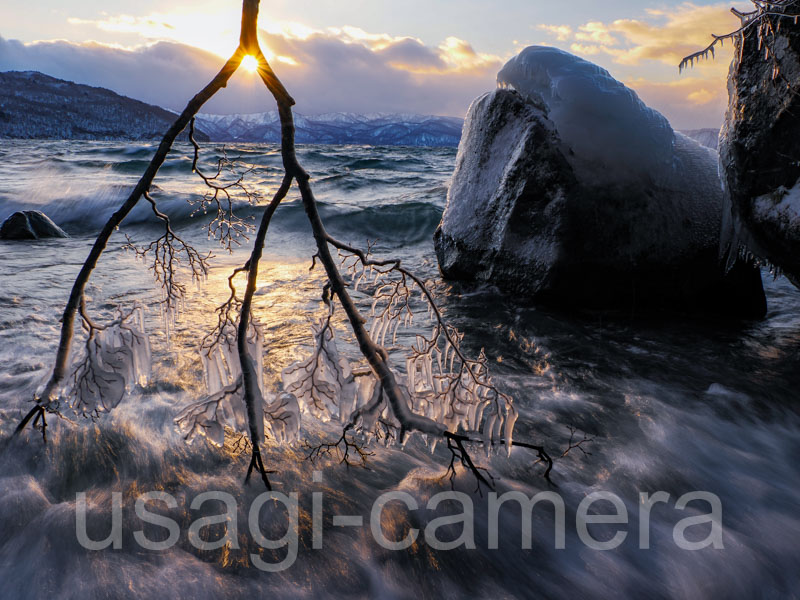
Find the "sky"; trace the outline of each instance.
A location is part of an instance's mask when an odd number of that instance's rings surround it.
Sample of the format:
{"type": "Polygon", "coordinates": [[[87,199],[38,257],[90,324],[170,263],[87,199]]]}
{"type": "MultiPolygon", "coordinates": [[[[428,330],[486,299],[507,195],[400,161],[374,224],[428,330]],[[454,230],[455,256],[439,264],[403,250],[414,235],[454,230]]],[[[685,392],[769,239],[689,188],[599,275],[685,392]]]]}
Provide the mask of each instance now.
{"type": "MultiPolygon", "coordinates": [[[[259,24],[262,46],[271,64],[296,99],[298,112],[305,114],[332,112],[399,112],[463,116],[472,100],[495,87],[496,73],[508,59],[528,45],[553,45],[600,65],[637,92],[647,104],[662,112],[677,129],[720,126],[727,101],[726,76],[731,57],[730,45],[717,52],[716,59],[679,74],[677,64],[683,56],[703,47],[717,34],[735,29],[738,23],[729,7],[748,8],[743,2],[623,0],[429,0],[262,0],[259,24]]],[[[0,70],[36,70],[71,81],[109,88],[121,94],[178,111],[210,79],[237,45],[241,3],[237,0],[198,1],[48,0],[20,3],[4,0],[0,6],[0,70]]],[[[275,108],[256,75],[245,70],[235,76],[228,88],[208,103],[202,111],[223,114],[259,112],[275,108]]]]}

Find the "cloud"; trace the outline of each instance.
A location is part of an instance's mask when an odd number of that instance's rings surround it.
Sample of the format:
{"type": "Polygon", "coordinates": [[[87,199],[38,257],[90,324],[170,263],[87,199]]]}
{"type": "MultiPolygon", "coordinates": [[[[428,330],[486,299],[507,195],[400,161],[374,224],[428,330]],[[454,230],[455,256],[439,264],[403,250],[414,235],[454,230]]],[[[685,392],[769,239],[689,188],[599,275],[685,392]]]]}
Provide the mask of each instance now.
{"type": "Polygon", "coordinates": [[[654,60],[676,66],[682,58],[706,46],[711,40],[711,33],[727,33],[739,27],[739,20],[729,12],[729,4],[718,4],[706,6],[697,6],[689,3],[685,3],[670,12],[650,11],[651,15],[660,21],[655,23],[632,19],[617,20],[610,24],[609,31],[619,34],[629,46],[619,53],[615,54],[615,60],[622,64],[638,65],[645,60],[654,60]]]}
{"type": "Polygon", "coordinates": [[[604,53],[604,48],[598,45],[589,44],[571,43],[570,46],[570,50],[575,54],[585,56],[595,56],[604,53]]]}
{"type": "Polygon", "coordinates": [[[142,40],[149,43],[160,41],[171,41],[205,49],[221,56],[229,55],[237,46],[241,19],[232,11],[218,12],[181,10],[169,13],[161,13],[157,12],[142,16],[123,15],[106,15],[100,19],[83,19],[71,17],[66,20],[71,25],[92,26],[101,31],[129,38],[142,40]],[[215,33],[209,35],[210,30],[215,33]]]}
{"type": "Polygon", "coordinates": [[[292,57],[297,63],[297,67],[281,68],[280,75],[297,99],[299,112],[344,111],[364,112],[387,111],[463,115],[472,99],[496,86],[496,73],[502,65],[501,59],[487,58],[477,53],[465,42],[450,37],[437,48],[431,48],[412,38],[394,39],[373,50],[374,45],[349,42],[327,33],[317,33],[303,40],[274,34],[263,34],[263,41],[274,53],[292,57]]]}
{"type": "MultiPolygon", "coordinates": [[[[350,26],[315,29],[300,23],[261,21],[261,36],[265,53],[298,102],[298,111],[309,114],[337,111],[371,112],[381,111],[463,115],[472,99],[495,86],[495,76],[505,59],[481,53],[466,41],[452,36],[433,46],[413,37],[374,33],[350,26]]],[[[105,15],[97,20],[72,19],[71,23],[113,33],[128,47],[90,43],[79,44],[62,41],[24,43],[0,39],[0,70],[39,70],[57,77],[109,88],[119,93],[176,110],[182,109],[189,97],[208,82],[237,43],[239,22],[237,12],[186,11],[182,13],[154,13],[141,17],[105,15]],[[214,29],[213,38],[202,34],[214,29]]],[[[577,26],[546,24],[535,27],[550,36],[554,43],[604,66],[639,92],[647,102],[664,113],[677,127],[718,126],[722,121],[725,94],[725,80],[730,54],[720,53],[716,61],[704,62],[679,78],[676,66],[681,57],[706,45],[710,32],[727,32],[738,23],[724,3],[705,6],[684,3],[667,10],[645,10],[639,18],[603,22],[596,19],[577,26]]],[[[255,75],[237,74],[228,87],[203,109],[210,113],[254,112],[272,109],[271,101],[255,75]]]]}
{"type": "MultiPolygon", "coordinates": [[[[277,28],[261,31],[262,44],[280,76],[298,102],[297,111],[307,114],[340,111],[367,112],[409,112],[463,116],[474,97],[495,87],[496,73],[503,64],[500,58],[479,53],[463,40],[449,37],[436,47],[427,46],[415,38],[370,34],[354,28],[320,31],[277,28]]],[[[180,111],[188,100],[211,79],[224,62],[217,54],[182,43],[161,41],[133,48],[126,48],[90,42],[78,44],[64,41],[26,43],[0,38],[0,70],[37,70],[59,78],[112,89],[118,93],[180,111]]],[[[209,112],[228,113],[272,110],[274,106],[256,75],[237,73],[228,86],[202,110],[209,112]]],[[[166,21],[153,20],[155,28],[161,31],[166,21]]],[[[120,27],[126,26],[126,20],[116,20],[120,27]]]]}
{"type": "Polygon", "coordinates": [[[704,47],[711,41],[711,33],[726,33],[738,28],[738,19],[730,13],[728,4],[723,3],[704,6],[698,6],[691,3],[684,3],[668,11],[651,9],[646,11],[649,19],[621,19],[606,23],[595,21],[579,26],[576,31],[566,26],[544,25],[539,27],[562,41],[572,41],[575,49],[582,49],[592,55],[604,53],[612,57],[617,64],[628,65],[640,65],[650,60],[673,66],[677,65],[683,57],[704,47]]]}
{"type": "Polygon", "coordinates": [[[108,88],[125,95],[170,108],[182,107],[192,95],[191,89],[199,90],[218,70],[220,61],[215,55],[183,45],[165,42],[143,47],[134,51],[92,42],[77,44],[64,41],[40,42],[25,44],[15,40],[5,40],[0,37],[0,70],[36,70],[58,78],[108,88]]]}
{"type": "Polygon", "coordinates": [[[571,39],[573,34],[573,31],[571,27],[566,25],[550,25],[542,24],[537,26],[538,29],[548,32],[559,41],[567,41],[571,39]]]}
{"type": "Polygon", "coordinates": [[[645,103],[667,116],[672,116],[671,121],[676,129],[690,129],[720,126],[728,101],[727,91],[725,87],[701,77],[685,77],[673,81],[665,82],[655,82],[640,78],[625,80],[625,84],[634,89],[645,103]]]}
{"type": "Polygon", "coordinates": [[[394,41],[379,49],[376,53],[391,66],[398,69],[415,72],[443,71],[447,69],[447,65],[439,53],[413,38],[407,38],[400,40],[394,41]]]}
{"type": "Polygon", "coordinates": [[[719,126],[723,117],[726,100],[726,81],[729,63],[732,57],[731,44],[717,50],[716,60],[700,61],[689,74],[678,75],[677,66],[683,57],[705,47],[711,40],[711,33],[723,34],[736,29],[739,25],[738,19],[730,13],[729,4],[723,3],[701,6],[686,2],[667,10],[647,9],[642,18],[617,20],[609,22],[592,21],[574,28],[556,25],[539,26],[568,47],[571,52],[606,65],[612,72],[637,73],[636,77],[629,77],[626,83],[633,88],[652,106],[662,112],[679,127],[719,126]]]}
{"type": "Polygon", "coordinates": [[[579,27],[574,37],[577,41],[584,42],[588,42],[606,45],[618,44],[618,40],[612,36],[608,27],[601,22],[589,22],[579,27]]]}

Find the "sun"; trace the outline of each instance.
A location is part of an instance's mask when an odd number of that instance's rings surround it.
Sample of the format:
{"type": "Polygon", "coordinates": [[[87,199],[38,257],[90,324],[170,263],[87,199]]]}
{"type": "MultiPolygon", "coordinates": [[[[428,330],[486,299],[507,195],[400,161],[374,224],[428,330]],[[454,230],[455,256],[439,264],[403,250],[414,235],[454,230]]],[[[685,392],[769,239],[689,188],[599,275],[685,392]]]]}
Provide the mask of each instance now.
{"type": "Polygon", "coordinates": [[[250,55],[246,55],[241,62],[241,66],[247,71],[251,73],[255,73],[257,71],[259,64],[257,60],[254,56],[250,55]]]}

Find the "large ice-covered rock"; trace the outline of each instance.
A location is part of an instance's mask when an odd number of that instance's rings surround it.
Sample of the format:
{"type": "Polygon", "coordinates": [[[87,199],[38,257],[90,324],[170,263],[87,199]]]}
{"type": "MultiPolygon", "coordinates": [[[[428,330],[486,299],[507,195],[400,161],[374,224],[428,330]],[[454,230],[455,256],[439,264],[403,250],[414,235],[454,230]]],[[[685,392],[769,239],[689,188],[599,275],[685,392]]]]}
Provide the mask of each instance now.
{"type": "Polygon", "coordinates": [[[468,112],[444,215],[434,238],[441,271],[448,278],[488,281],[524,297],[571,307],[602,308],[664,308],[681,311],[730,313],[741,316],[762,316],[766,307],[759,271],[740,264],[726,275],[718,259],[722,204],[715,152],[672,130],[665,118],[643,104],[636,94],[595,65],[555,48],[529,47],[500,70],[498,80],[503,88],[475,99],[468,112]]]}
{"type": "Polygon", "coordinates": [[[732,63],[728,79],[729,105],[720,141],[720,169],[726,189],[725,230],[723,234],[724,249],[734,258],[740,250],[745,249],[781,269],[796,285],[800,286],[800,25],[784,18],[773,39],[767,41],[773,49],[779,70],[773,79],[774,61],[764,56],[764,48],[759,42],[756,28],[750,28],[742,41],[736,40],[736,57],[732,63]]]}
{"type": "Polygon", "coordinates": [[[0,227],[0,239],[11,240],[34,240],[42,238],[65,238],[69,236],[45,214],[39,211],[19,211],[12,214],[4,221],[0,227]]]}

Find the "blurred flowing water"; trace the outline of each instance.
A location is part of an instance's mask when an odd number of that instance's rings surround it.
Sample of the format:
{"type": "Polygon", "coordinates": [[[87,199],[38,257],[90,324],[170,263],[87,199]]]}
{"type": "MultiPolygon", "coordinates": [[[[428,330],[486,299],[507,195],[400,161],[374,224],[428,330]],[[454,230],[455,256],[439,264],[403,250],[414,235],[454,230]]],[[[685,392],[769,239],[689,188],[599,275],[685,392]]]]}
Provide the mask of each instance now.
{"type": "MultiPolygon", "coordinates": [[[[171,340],[165,339],[156,305],[161,296],[145,266],[121,250],[126,234],[141,245],[161,235],[148,206],[139,206],[112,239],[87,290],[91,312],[101,321],[138,298],[150,307],[147,320],[153,346],[154,372],[150,385],[132,391],[115,411],[94,421],[49,419],[47,446],[34,430],[7,442],[52,362],[65,297],[98,229],[143,171],[156,146],[111,142],[4,141],[0,147],[0,219],[19,209],[41,209],[73,236],[67,240],[0,242],[0,598],[219,598],[262,597],[459,598],[463,597],[588,598],[798,598],[800,554],[800,419],[797,396],[800,385],[800,292],[785,281],[765,277],[770,311],[764,321],[733,324],[694,319],[647,320],[593,315],[572,316],[513,303],[494,290],[439,282],[431,236],[440,218],[455,157],[454,149],[335,146],[301,146],[298,157],[311,174],[327,227],[336,237],[360,246],[376,239],[375,253],[395,255],[436,285],[445,315],[466,334],[464,345],[473,355],[485,347],[500,387],[513,394],[520,412],[516,438],[545,444],[555,456],[567,446],[572,426],[594,438],[585,457],[576,449],[556,462],[552,488],[542,477],[534,455],[522,449],[485,458],[479,448],[474,453],[495,477],[497,491],[558,492],[566,504],[566,549],[555,549],[552,507],[542,502],[533,511],[533,548],[521,550],[519,508],[501,511],[498,550],[488,550],[486,494],[474,493],[474,481],[462,474],[454,484],[475,503],[475,549],[436,550],[419,541],[406,550],[388,551],[375,543],[368,524],[373,501],[384,491],[406,491],[419,501],[419,511],[387,504],[381,524],[388,537],[401,538],[408,527],[421,528],[435,516],[459,513],[457,502],[426,511],[427,499],[451,486],[441,479],[450,456],[441,444],[434,454],[416,437],[403,448],[375,449],[367,470],[305,461],[303,447],[267,447],[266,459],[276,490],[300,494],[299,551],[295,564],[278,574],[253,568],[248,554],[259,551],[266,560],[281,561],[286,550],[259,550],[248,532],[248,509],[263,488],[241,484],[249,459],[231,444],[218,449],[202,441],[188,447],[174,430],[174,415],[205,392],[197,345],[217,320],[212,310],[226,298],[228,273],[247,259],[248,241],[229,255],[207,236],[202,213],[192,215],[203,188],[191,171],[191,147],[179,144],[161,169],[154,194],[183,237],[216,254],[208,282],[190,292],[171,340]],[[225,491],[237,498],[240,548],[200,551],[187,541],[187,528],[198,517],[223,511],[212,503],[191,510],[191,500],[208,489],[225,491]],[[630,525],[591,526],[593,536],[607,541],[618,528],[628,535],[618,548],[606,551],[589,549],[577,536],[574,514],[581,499],[593,491],[612,492],[626,504],[630,525]],[[681,518],[710,512],[703,501],[676,510],[677,497],[695,490],[709,491],[721,499],[724,549],[681,550],[672,537],[681,518]],[[162,489],[178,498],[177,507],[159,509],[182,525],[179,542],[168,551],[143,550],[132,534],[143,526],[132,509],[136,495],[162,489]],[[90,497],[89,532],[94,540],[109,535],[111,492],[123,492],[123,548],[89,551],[76,538],[76,493],[90,497]],[[670,494],[670,500],[652,509],[649,550],[639,545],[640,492],[670,494]],[[311,493],[324,491],[324,547],[312,549],[311,493]],[[332,514],[364,515],[364,528],[333,526],[332,514]],[[314,468],[323,471],[323,482],[311,481],[314,468]]],[[[321,269],[309,270],[314,249],[302,207],[294,191],[276,213],[267,239],[254,312],[266,331],[266,375],[275,390],[281,369],[309,351],[310,320],[320,313],[321,269]]],[[[234,144],[225,150],[249,169],[247,184],[267,199],[277,186],[282,171],[278,147],[234,144]]],[[[262,510],[260,526],[268,537],[281,537],[287,518],[278,506],[262,510]]],[[[307,420],[300,436],[313,442],[336,438],[337,427],[307,420]]],[[[686,538],[703,541],[710,532],[708,524],[687,528],[686,538]]],[[[208,147],[202,164],[210,171],[223,148],[208,147]]],[[[258,216],[262,207],[237,205],[238,214],[258,216]]],[[[455,539],[462,526],[441,529],[440,538],[455,539]]],[[[163,538],[166,530],[154,526],[148,535],[163,538]]]]}

